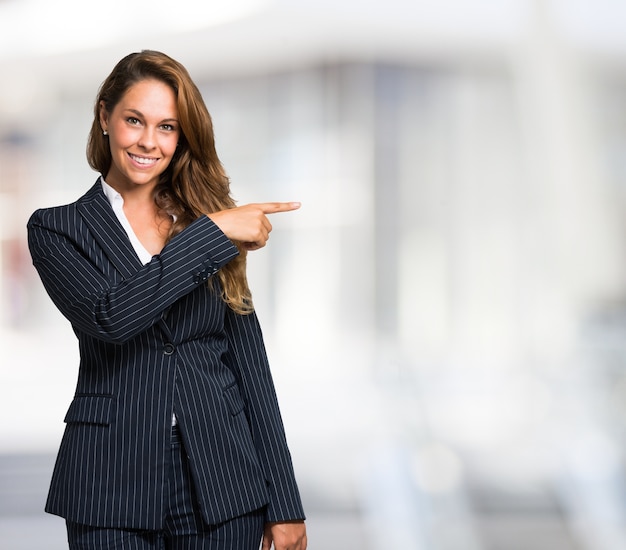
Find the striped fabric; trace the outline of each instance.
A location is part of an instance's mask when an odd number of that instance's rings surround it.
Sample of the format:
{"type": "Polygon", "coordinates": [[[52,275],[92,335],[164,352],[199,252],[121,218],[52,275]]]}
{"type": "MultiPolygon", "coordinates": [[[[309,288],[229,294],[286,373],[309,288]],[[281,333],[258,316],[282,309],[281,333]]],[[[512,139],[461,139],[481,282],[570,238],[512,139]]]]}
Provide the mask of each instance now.
{"type": "Polygon", "coordinates": [[[303,519],[304,515],[258,321],[255,314],[244,316],[233,313],[205,282],[238,253],[235,246],[208,217],[202,216],[172,240],[143,267],[98,182],[74,204],[35,211],[28,223],[28,240],[33,262],[51,299],[71,324],[78,339],[81,357],[76,392],[65,418],[66,425],[52,479],[46,511],[85,525],[139,529],[163,529],[167,450],[170,444],[172,413],[178,418],[204,520],[211,526],[267,505],[267,521],[303,519]]]}
{"type": "Polygon", "coordinates": [[[67,529],[69,546],[69,550],[166,550],[258,550],[263,529],[263,518],[260,512],[254,512],[238,517],[194,535],[170,537],[160,531],[123,530],[94,527],[68,522],[67,529]]]}

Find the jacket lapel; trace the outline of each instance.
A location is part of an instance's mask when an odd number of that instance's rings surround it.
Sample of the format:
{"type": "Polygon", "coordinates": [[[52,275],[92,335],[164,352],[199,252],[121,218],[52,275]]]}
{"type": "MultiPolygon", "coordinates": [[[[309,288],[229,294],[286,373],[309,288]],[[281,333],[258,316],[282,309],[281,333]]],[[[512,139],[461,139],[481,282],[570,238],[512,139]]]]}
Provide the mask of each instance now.
{"type": "Polygon", "coordinates": [[[130,277],[143,266],[134,250],[130,241],[124,229],[120,223],[102,189],[100,177],[92,188],[77,201],[77,208],[98,244],[105,252],[107,256],[119,272],[125,277],[130,277]]]}

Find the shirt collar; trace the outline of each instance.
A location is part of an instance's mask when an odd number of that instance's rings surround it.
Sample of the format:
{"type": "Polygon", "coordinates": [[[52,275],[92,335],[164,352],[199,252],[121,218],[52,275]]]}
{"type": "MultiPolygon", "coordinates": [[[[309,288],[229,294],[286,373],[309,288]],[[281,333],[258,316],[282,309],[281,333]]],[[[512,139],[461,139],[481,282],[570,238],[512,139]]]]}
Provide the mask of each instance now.
{"type": "Polygon", "coordinates": [[[101,182],[104,193],[112,206],[115,202],[121,200],[123,203],[123,198],[120,193],[115,190],[114,188],[107,184],[103,177],[101,177],[101,182]]]}

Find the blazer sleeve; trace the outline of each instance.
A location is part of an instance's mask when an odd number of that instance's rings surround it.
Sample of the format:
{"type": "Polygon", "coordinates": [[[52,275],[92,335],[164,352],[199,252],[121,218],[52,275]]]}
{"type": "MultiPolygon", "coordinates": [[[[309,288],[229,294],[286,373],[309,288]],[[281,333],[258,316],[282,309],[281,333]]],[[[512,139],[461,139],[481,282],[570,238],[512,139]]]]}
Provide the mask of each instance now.
{"type": "Polygon", "coordinates": [[[133,275],[114,283],[90,258],[86,248],[97,246],[93,238],[88,242],[77,238],[57,222],[60,214],[51,209],[37,210],[28,221],[28,243],[33,262],[47,292],[56,306],[75,328],[100,339],[115,343],[124,343],[145,330],[160,319],[162,312],[178,299],[196,288],[238,254],[237,248],[207,216],[200,217],[172,239],[161,252],[133,275]]]}
{"type": "Polygon", "coordinates": [[[225,326],[229,342],[229,348],[225,361],[238,378],[254,440],[268,484],[270,496],[266,516],[267,521],[271,522],[306,519],[295,477],[294,471],[264,344],[261,329],[255,312],[241,316],[227,307],[225,326]]]}

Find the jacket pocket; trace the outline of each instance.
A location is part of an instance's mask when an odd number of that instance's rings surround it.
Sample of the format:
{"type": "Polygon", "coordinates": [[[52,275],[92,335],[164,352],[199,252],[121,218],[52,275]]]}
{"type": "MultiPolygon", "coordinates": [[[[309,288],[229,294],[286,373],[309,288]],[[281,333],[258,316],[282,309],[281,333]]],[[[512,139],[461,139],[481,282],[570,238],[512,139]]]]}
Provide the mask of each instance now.
{"type": "Polygon", "coordinates": [[[243,411],[245,407],[245,404],[240,394],[238,387],[236,383],[230,385],[223,390],[223,394],[232,415],[236,415],[243,411]]]}
{"type": "Polygon", "coordinates": [[[80,394],[75,396],[64,418],[64,422],[69,423],[85,423],[105,425],[109,425],[112,417],[114,400],[112,395],[90,394],[80,394]]]}

